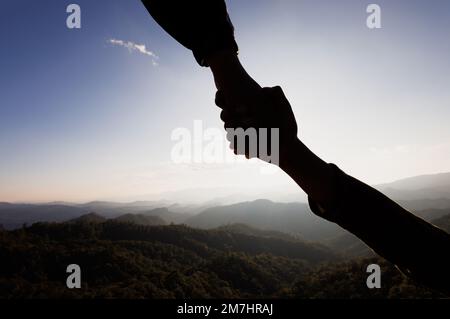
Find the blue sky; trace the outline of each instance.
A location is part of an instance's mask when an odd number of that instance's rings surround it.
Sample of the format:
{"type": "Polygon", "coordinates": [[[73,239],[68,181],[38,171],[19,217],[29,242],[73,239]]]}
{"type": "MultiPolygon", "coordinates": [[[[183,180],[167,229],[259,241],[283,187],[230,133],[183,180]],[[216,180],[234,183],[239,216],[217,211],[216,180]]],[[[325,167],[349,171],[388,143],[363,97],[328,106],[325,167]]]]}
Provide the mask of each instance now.
{"type": "MultiPolygon", "coordinates": [[[[0,140],[0,200],[9,201],[85,200],[102,199],[124,200],[165,197],[187,189],[201,189],[205,198],[223,197],[242,189],[256,196],[280,197],[289,194],[303,198],[301,193],[289,179],[281,173],[270,176],[261,175],[259,168],[265,164],[177,165],[171,161],[171,133],[178,127],[193,128],[193,120],[203,120],[204,126],[221,128],[218,109],[213,104],[215,89],[208,69],[198,67],[190,53],[165,34],[153,21],[138,0],[63,1],[59,0],[2,0],[0,7],[0,140]],[[67,5],[73,2],[82,6],[82,26],[81,30],[68,30],[65,24],[67,5]],[[143,45],[159,57],[157,67],[150,56],[110,43],[111,38],[143,45]]],[[[450,171],[450,59],[450,1],[377,1],[382,10],[382,29],[372,31],[365,26],[367,1],[229,0],[228,4],[231,17],[235,25],[241,60],[252,76],[264,86],[281,85],[292,105],[300,127],[299,137],[323,158],[371,184],[422,174],[450,171]]]]}

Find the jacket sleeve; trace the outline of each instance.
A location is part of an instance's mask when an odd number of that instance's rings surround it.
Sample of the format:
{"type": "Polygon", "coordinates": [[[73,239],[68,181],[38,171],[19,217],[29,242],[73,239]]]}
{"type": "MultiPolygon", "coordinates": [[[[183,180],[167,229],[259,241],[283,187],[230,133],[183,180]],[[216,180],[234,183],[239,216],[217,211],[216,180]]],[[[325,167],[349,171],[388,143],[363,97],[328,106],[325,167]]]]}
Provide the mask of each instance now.
{"type": "Polygon", "coordinates": [[[232,51],[238,54],[238,46],[235,40],[234,33],[234,28],[228,14],[225,0],[141,0],[144,5],[152,16],[161,27],[181,44],[192,51],[199,65],[207,67],[206,57],[223,50],[232,51]]]}
{"type": "Polygon", "coordinates": [[[316,214],[339,225],[357,236],[362,240],[378,254],[396,265],[400,270],[413,279],[420,283],[448,294],[450,294],[450,234],[412,214],[378,191],[356,179],[346,174],[334,165],[330,164],[334,173],[334,179],[335,200],[327,203],[318,203],[309,197],[309,203],[312,211],[316,214]]]}

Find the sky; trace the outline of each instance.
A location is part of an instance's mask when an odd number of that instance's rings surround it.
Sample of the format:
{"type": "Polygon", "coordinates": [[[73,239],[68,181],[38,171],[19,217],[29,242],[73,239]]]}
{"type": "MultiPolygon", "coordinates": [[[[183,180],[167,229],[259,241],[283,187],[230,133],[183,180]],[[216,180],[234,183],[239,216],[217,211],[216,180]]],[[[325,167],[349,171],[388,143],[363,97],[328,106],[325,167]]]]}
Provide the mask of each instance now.
{"type": "MultiPolygon", "coordinates": [[[[186,202],[231,197],[237,194],[281,200],[305,199],[302,192],[282,171],[267,173],[268,165],[257,161],[235,161],[228,150],[225,161],[216,163],[175,163],[173,159],[174,131],[184,128],[193,134],[195,123],[201,121],[203,129],[221,129],[220,112],[214,104],[215,89],[210,71],[197,65],[190,52],[171,39],[151,18],[139,0],[25,0],[1,0],[0,8],[0,201],[17,202],[170,199],[186,202]],[[66,8],[72,2],[81,7],[81,29],[68,29],[66,8]]],[[[326,161],[335,163],[346,172],[370,184],[377,184],[417,175],[450,171],[450,32],[450,2],[445,0],[420,0],[375,1],[381,8],[382,29],[368,29],[366,23],[368,1],[228,0],[227,5],[234,25],[242,63],[251,75],[263,86],[281,85],[292,106],[299,126],[299,138],[326,161]]],[[[227,150],[225,140],[216,139],[214,144],[227,150]]],[[[197,146],[204,147],[209,141],[202,140],[197,146]]]]}

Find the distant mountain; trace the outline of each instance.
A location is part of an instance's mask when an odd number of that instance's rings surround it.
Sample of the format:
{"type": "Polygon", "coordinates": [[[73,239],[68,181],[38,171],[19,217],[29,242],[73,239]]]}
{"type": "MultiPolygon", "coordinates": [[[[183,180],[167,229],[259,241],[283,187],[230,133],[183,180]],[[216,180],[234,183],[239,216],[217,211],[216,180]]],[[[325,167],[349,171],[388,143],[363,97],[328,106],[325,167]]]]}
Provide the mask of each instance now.
{"type": "MultiPolygon", "coordinates": [[[[347,232],[348,233],[341,234],[322,243],[329,247],[334,251],[334,252],[354,257],[369,256],[374,256],[375,254],[364,242],[352,234],[347,232]]],[[[433,210],[416,214],[420,216],[422,214],[429,218],[431,223],[450,233],[450,209],[445,210],[433,210]],[[440,218],[436,218],[437,215],[440,218]]]]}
{"type": "MultiPolygon", "coordinates": [[[[6,229],[13,229],[22,227],[23,224],[32,224],[36,222],[61,222],[68,221],[93,212],[105,218],[115,218],[127,214],[138,214],[152,216],[156,216],[162,219],[167,223],[183,223],[185,219],[192,216],[191,214],[177,213],[170,211],[166,208],[155,208],[150,205],[154,202],[113,203],[115,202],[93,202],[82,204],[65,203],[64,205],[56,202],[48,204],[22,204],[0,203],[0,224],[3,224],[6,229]]],[[[160,224],[160,219],[157,224],[160,224]]]]}
{"type": "Polygon", "coordinates": [[[308,240],[316,241],[324,240],[344,232],[340,227],[321,218],[314,215],[310,210],[308,205],[303,203],[276,203],[266,200],[256,200],[258,201],[240,203],[232,205],[213,207],[206,210],[186,220],[187,225],[194,227],[209,229],[232,224],[246,224],[264,230],[273,230],[296,235],[308,240]]]}
{"type": "Polygon", "coordinates": [[[118,217],[114,219],[114,221],[121,222],[136,224],[140,225],[149,226],[166,225],[167,223],[161,218],[157,216],[147,216],[140,214],[126,214],[118,217]]]}
{"type": "MultiPolygon", "coordinates": [[[[296,203],[287,204],[283,203],[275,203],[265,200],[256,201],[210,208],[199,214],[188,219],[185,223],[193,227],[209,229],[216,228],[227,231],[262,237],[270,237],[287,239],[299,237],[311,241],[317,241],[326,245],[336,252],[341,254],[353,256],[372,256],[373,252],[366,244],[353,235],[334,224],[328,222],[312,214],[306,204],[296,203]]],[[[430,209],[416,212],[418,216],[434,223],[435,218],[450,215],[450,209],[430,209]]],[[[440,222],[445,223],[445,218],[440,222]]]]}
{"type": "MultiPolygon", "coordinates": [[[[307,204],[303,203],[278,203],[266,200],[239,203],[222,206],[211,206],[221,201],[213,198],[202,204],[190,205],[176,204],[166,201],[138,201],[126,203],[120,203],[105,201],[96,201],[80,204],[61,202],[55,202],[44,204],[19,204],[0,202],[0,223],[7,229],[19,228],[24,224],[31,224],[37,222],[59,222],[71,220],[92,212],[107,218],[116,218],[125,214],[136,214],[159,217],[167,223],[181,224],[185,223],[194,227],[205,228],[214,228],[230,224],[242,223],[265,230],[274,230],[301,236],[308,240],[327,240],[345,232],[338,227],[312,214],[307,204]]],[[[418,176],[376,186],[375,187],[407,209],[429,221],[445,215],[450,207],[450,173],[418,176]]]]}
{"type": "Polygon", "coordinates": [[[87,203],[81,204],[78,206],[85,207],[89,207],[106,208],[115,208],[124,206],[124,204],[115,202],[101,201],[93,201],[87,203]]]}
{"type": "Polygon", "coordinates": [[[59,240],[63,238],[72,239],[82,239],[93,236],[90,230],[95,229],[94,233],[97,238],[103,240],[110,240],[114,242],[125,241],[137,241],[176,246],[183,249],[194,252],[199,255],[213,255],[218,252],[228,253],[233,252],[242,252],[250,255],[267,254],[290,258],[301,259],[308,263],[315,263],[331,261],[341,259],[324,245],[304,241],[300,239],[290,237],[286,239],[281,238],[253,235],[218,229],[208,230],[194,229],[184,225],[157,225],[142,227],[135,223],[118,223],[117,220],[128,221],[129,216],[122,217],[99,224],[83,224],[76,228],[70,227],[70,223],[35,224],[27,229],[31,232],[38,234],[46,234],[49,239],[59,240]]]}
{"type": "Polygon", "coordinates": [[[244,234],[250,236],[269,238],[274,238],[291,241],[299,240],[299,238],[293,235],[282,232],[270,230],[263,230],[255,228],[245,224],[229,224],[231,225],[221,226],[215,230],[222,231],[232,233],[240,234],[244,234]]]}
{"type": "Polygon", "coordinates": [[[329,239],[322,244],[324,244],[335,252],[344,255],[354,257],[367,257],[376,255],[364,242],[354,235],[348,232],[340,234],[335,237],[329,239]]]}
{"type": "Polygon", "coordinates": [[[433,209],[446,209],[450,208],[450,199],[448,198],[427,199],[405,200],[395,200],[395,198],[391,197],[392,198],[403,207],[411,211],[415,212],[428,210],[433,209]]]}
{"type": "MultiPolygon", "coordinates": [[[[194,205],[187,205],[173,204],[169,204],[171,205],[166,206],[171,212],[189,215],[194,215],[206,209],[211,207],[212,206],[205,205],[196,204],[194,205]]],[[[218,205],[213,205],[213,206],[217,206],[218,205]]]]}
{"type": "Polygon", "coordinates": [[[433,221],[442,217],[450,214],[450,208],[445,208],[447,209],[427,209],[419,211],[414,212],[416,215],[428,221],[433,221]]]}
{"type": "Polygon", "coordinates": [[[424,175],[407,178],[390,183],[377,185],[376,188],[388,196],[396,200],[412,200],[435,199],[444,199],[442,198],[450,199],[450,173],[439,173],[441,174],[424,175]]]}
{"type": "Polygon", "coordinates": [[[450,191],[450,172],[445,173],[431,174],[425,175],[421,175],[407,178],[388,183],[382,184],[378,186],[383,187],[388,187],[396,189],[412,190],[416,190],[434,188],[443,188],[446,192],[450,191]]]}
{"type": "Polygon", "coordinates": [[[95,213],[88,213],[90,214],[86,214],[74,219],[73,219],[68,222],[75,223],[102,223],[107,221],[107,219],[106,218],[95,213]]]}
{"type": "Polygon", "coordinates": [[[6,229],[12,229],[20,227],[24,224],[31,224],[37,222],[61,222],[76,218],[89,212],[82,208],[78,207],[62,205],[48,205],[46,204],[42,205],[20,204],[8,204],[4,205],[0,205],[0,224],[3,224],[6,229]]]}
{"type": "MultiPolygon", "coordinates": [[[[347,232],[343,233],[339,232],[339,235],[320,242],[324,245],[330,248],[334,253],[347,256],[356,257],[371,257],[376,255],[365,243],[352,234],[347,232]]],[[[268,230],[263,230],[244,224],[229,224],[231,225],[222,226],[215,229],[218,230],[230,233],[243,234],[250,236],[268,238],[275,238],[287,241],[296,241],[300,238],[283,232],[268,230]]]]}
{"type": "Polygon", "coordinates": [[[150,226],[166,225],[168,223],[158,216],[150,216],[139,214],[125,214],[120,216],[113,219],[109,219],[102,216],[96,213],[89,213],[68,221],[70,223],[103,223],[109,221],[113,221],[123,223],[130,223],[139,225],[150,226]]]}
{"type": "Polygon", "coordinates": [[[163,220],[167,222],[167,223],[180,224],[184,223],[188,218],[193,216],[193,215],[186,213],[177,213],[172,211],[167,208],[163,207],[165,208],[158,208],[147,211],[142,212],[142,215],[149,216],[154,216],[159,217],[163,220]]]}
{"type": "Polygon", "coordinates": [[[85,209],[90,211],[94,211],[106,217],[112,218],[117,217],[124,214],[136,214],[141,213],[150,209],[154,209],[155,207],[153,202],[141,202],[123,203],[107,202],[96,201],[78,205],[85,209]]]}
{"type": "Polygon", "coordinates": [[[450,233],[450,214],[443,216],[431,222],[435,225],[439,227],[449,233],[450,233]]]}
{"type": "Polygon", "coordinates": [[[90,211],[94,211],[106,217],[114,218],[124,214],[138,214],[159,216],[168,222],[179,223],[191,216],[191,207],[176,205],[171,205],[167,206],[163,201],[134,201],[136,202],[125,203],[103,202],[92,202],[79,205],[81,207],[90,211]]]}

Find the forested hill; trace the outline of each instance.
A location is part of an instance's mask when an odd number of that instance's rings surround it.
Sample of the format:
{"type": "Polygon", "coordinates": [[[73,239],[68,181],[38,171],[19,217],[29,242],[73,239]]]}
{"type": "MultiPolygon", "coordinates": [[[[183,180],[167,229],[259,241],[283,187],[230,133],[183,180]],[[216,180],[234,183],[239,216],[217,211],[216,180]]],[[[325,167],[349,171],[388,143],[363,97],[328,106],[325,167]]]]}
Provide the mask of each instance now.
{"type": "Polygon", "coordinates": [[[65,241],[75,242],[96,239],[102,241],[110,241],[114,242],[125,241],[155,242],[167,245],[172,245],[205,256],[220,252],[240,252],[248,254],[257,254],[266,253],[283,257],[300,259],[312,263],[334,260],[338,257],[327,247],[319,244],[306,242],[292,237],[282,238],[259,236],[230,231],[216,230],[203,230],[191,228],[183,225],[158,226],[150,227],[132,222],[125,222],[112,220],[102,223],[64,223],[60,224],[54,223],[37,223],[24,230],[27,234],[44,237],[52,241],[65,241]]]}
{"type": "Polygon", "coordinates": [[[292,237],[275,233],[255,231],[241,226],[210,230],[193,229],[186,226],[149,226],[113,221],[99,222],[96,218],[95,222],[71,222],[60,224],[39,224],[13,231],[0,230],[0,298],[255,298],[259,297],[270,298],[280,297],[291,298],[337,298],[436,297],[441,295],[415,285],[403,277],[393,266],[378,258],[343,261],[328,249],[320,245],[307,243],[292,237]],[[383,289],[369,290],[366,285],[366,266],[371,263],[379,263],[383,270],[383,289]],[[66,267],[70,264],[79,264],[82,272],[82,288],[70,290],[66,286],[66,267]]]}

